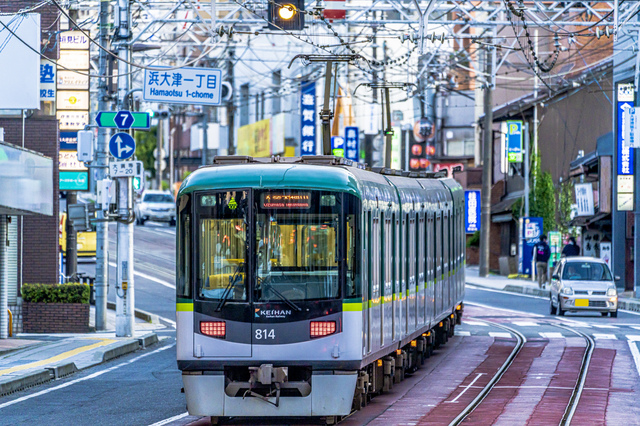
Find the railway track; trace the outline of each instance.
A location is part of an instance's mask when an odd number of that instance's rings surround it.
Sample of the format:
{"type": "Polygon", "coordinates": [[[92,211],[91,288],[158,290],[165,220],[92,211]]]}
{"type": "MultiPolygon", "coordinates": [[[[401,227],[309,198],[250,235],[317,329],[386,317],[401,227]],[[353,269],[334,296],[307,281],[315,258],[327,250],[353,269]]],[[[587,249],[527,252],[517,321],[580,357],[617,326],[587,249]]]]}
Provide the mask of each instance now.
{"type": "MultiPolygon", "coordinates": [[[[499,323],[485,320],[473,319],[504,330],[512,334],[516,337],[517,342],[509,356],[487,384],[469,404],[450,422],[450,426],[462,424],[486,398],[511,366],[524,346],[527,340],[525,336],[517,330],[499,323]]],[[[553,326],[564,329],[585,339],[586,345],[585,349],[581,362],[578,377],[570,398],[560,421],[559,425],[562,426],[570,425],[579,403],[586,379],[592,355],[595,348],[595,342],[590,336],[580,331],[565,326],[553,324],[553,326]]]]}

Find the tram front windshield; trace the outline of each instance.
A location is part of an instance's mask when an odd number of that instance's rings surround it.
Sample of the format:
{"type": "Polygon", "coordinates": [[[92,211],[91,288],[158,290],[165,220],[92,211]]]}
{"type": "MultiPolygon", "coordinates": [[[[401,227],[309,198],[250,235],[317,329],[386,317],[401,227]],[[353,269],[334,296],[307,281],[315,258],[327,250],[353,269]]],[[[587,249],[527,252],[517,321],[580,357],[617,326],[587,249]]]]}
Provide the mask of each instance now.
{"type": "Polygon", "coordinates": [[[255,289],[256,301],[277,301],[285,298],[291,301],[334,299],[340,296],[339,274],[340,242],[339,230],[342,194],[317,191],[281,190],[257,192],[255,198],[256,278],[255,289]]]}

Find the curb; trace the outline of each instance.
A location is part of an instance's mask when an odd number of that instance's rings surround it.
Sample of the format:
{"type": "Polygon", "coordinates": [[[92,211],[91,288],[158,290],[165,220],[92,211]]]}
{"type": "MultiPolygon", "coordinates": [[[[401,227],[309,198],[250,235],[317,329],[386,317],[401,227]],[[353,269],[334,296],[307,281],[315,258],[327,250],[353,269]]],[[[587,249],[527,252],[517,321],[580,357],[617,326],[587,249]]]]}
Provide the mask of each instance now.
{"type": "MultiPolygon", "coordinates": [[[[135,318],[141,319],[149,323],[159,323],[159,316],[139,309],[135,309],[134,314],[135,318]]],[[[112,302],[107,302],[107,309],[116,310],[116,305],[112,302]]]]}
{"type": "MultiPolygon", "coordinates": [[[[528,287],[511,284],[507,284],[501,291],[512,293],[536,296],[546,298],[550,297],[550,290],[528,287]]],[[[618,309],[636,312],[640,312],[640,301],[627,298],[618,298],[618,309]]],[[[495,290],[499,290],[498,289],[480,284],[469,282],[465,283],[471,285],[478,287],[495,290]]]]}
{"type": "Polygon", "coordinates": [[[53,379],[52,373],[48,368],[22,374],[17,376],[13,376],[6,379],[0,379],[0,396],[8,394],[33,386],[48,382],[53,379]]]}
{"type": "Polygon", "coordinates": [[[50,381],[59,379],[72,374],[78,371],[87,369],[104,363],[118,357],[134,352],[139,349],[143,349],[160,341],[156,333],[149,333],[142,336],[130,338],[120,342],[114,343],[112,347],[108,348],[101,352],[99,350],[94,353],[93,357],[96,362],[90,362],[80,367],[74,362],[63,362],[55,365],[44,367],[43,369],[5,378],[0,377],[0,396],[8,394],[50,381]]]}

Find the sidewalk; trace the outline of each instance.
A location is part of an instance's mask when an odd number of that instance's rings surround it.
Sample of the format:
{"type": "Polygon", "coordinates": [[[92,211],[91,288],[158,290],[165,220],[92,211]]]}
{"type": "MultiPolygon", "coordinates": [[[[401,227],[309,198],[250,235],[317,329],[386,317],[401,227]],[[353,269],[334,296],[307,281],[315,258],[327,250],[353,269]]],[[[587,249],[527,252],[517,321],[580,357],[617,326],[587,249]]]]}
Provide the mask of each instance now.
{"type": "MultiPolygon", "coordinates": [[[[540,289],[535,281],[519,278],[509,278],[504,276],[491,274],[487,277],[479,277],[479,268],[476,266],[467,266],[465,271],[466,283],[480,287],[508,292],[517,293],[548,298],[550,294],[548,289],[540,289]]],[[[629,292],[620,293],[618,300],[618,305],[620,309],[638,312],[640,312],[640,299],[630,297],[629,292]]]]}
{"type": "MultiPolygon", "coordinates": [[[[152,331],[166,327],[157,322],[151,323],[136,317],[135,332],[133,337],[120,338],[115,336],[115,311],[107,309],[107,331],[83,334],[20,334],[13,338],[0,340],[0,397],[36,385],[60,378],[81,370],[92,367],[158,342],[158,335],[152,331]]],[[[95,316],[92,305],[90,315],[92,327],[95,316]]]]}

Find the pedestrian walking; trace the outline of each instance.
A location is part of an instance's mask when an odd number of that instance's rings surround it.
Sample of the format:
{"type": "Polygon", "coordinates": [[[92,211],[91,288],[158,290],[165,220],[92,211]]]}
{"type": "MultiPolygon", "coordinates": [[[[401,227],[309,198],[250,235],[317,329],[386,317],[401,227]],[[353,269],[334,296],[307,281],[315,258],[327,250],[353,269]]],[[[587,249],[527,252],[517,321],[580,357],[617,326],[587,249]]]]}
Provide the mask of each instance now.
{"type": "Polygon", "coordinates": [[[580,252],[580,248],[576,243],[576,239],[572,236],[568,239],[570,240],[568,244],[563,248],[561,256],[568,257],[579,256],[580,252]]]}
{"type": "Polygon", "coordinates": [[[540,241],[534,246],[534,255],[536,258],[536,271],[538,278],[538,283],[540,288],[544,288],[546,284],[548,275],[548,262],[550,258],[551,252],[549,245],[547,243],[547,238],[544,234],[540,237],[540,241]]]}

